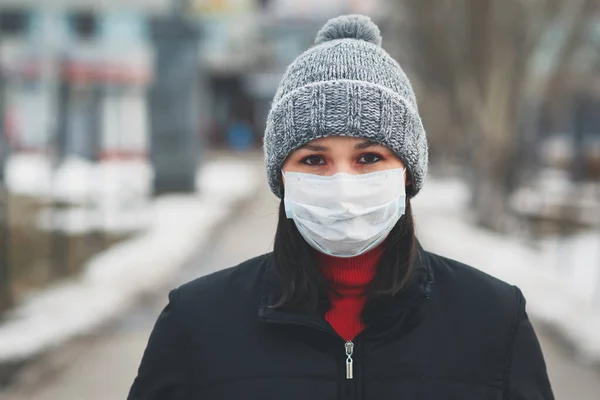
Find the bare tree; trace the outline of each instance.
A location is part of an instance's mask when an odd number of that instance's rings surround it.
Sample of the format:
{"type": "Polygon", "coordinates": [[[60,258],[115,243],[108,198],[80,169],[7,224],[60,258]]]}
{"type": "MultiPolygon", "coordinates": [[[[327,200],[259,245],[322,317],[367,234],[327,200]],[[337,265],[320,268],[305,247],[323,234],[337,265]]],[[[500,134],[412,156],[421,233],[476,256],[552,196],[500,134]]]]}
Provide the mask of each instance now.
{"type": "Polygon", "coordinates": [[[0,64],[0,314],[12,305],[12,294],[10,276],[9,237],[8,214],[8,194],[5,185],[5,177],[4,175],[5,161],[8,151],[4,129],[5,125],[4,118],[5,111],[4,102],[5,85],[4,84],[4,74],[0,64]]]}
{"type": "MultiPolygon", "coordinates": [[[[445,122],[438,125],[451,127],[457,149],[462,149],[473,174],[473,203],[479,224],[497,230],[505,230],[508,211],[508,197],[518,177],[523,146],[536,140],[523,141],[519,131],[531,132],[538,119],[537,105],[550,93],[549,89],[558,90],[573,54],[579,46],[593,11],[598,7],[599,0],[398,0],[393,2],[398,53],[416,83],[417,89],[425,99],[434,98],[438,107],[442,104],[447,108],[445,113],[425,111],[425,124],[433,138],[439,138],[439,132],[431,132],[429,119],[444,114],[445,122]]],[[[422,107],[427,107],[432,100],[423,100],[422,107]]]]}

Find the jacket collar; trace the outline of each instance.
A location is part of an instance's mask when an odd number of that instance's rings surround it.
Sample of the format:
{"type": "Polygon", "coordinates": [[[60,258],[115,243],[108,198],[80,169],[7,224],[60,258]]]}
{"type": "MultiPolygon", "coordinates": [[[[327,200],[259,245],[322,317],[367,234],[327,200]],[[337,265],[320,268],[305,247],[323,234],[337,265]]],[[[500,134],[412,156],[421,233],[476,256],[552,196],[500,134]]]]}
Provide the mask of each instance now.
{"type": "MultiPolygon", "coordinates": [[[[430,297],[434,278],[432,269],[427,254],[419,243],[417,243],[417,253],[413,265],[413,271],[405,288],[395,296],[386,298],[373,305],[373,310],[367,320],[367,329],[371,330],[371,326],[376,330],[385,330],[399,320],[400,315],[409,309],[413,309],[430,297]]],[[[275,303],[275,295],[277,287],[277,282],[273,265],[273,259],[272,254],[264,272],[258,316],[261,321],[269,323],[307,326],[335,334],[334,330],[325,320],[321,312],[310,313],[271,308],[271,305],[275,303]]]]}

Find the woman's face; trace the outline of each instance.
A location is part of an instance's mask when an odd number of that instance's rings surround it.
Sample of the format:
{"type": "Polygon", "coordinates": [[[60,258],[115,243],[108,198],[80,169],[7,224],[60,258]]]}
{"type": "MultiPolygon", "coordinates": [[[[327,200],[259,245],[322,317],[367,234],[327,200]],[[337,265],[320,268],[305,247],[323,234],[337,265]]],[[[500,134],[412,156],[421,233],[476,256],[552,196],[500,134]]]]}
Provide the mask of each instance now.
{"type": "Polygon", "coordinates": [[[333,175],[337,173],[362,174],[406,167],[401,159],[386,147],[362,138],[357,138],[333,136],[314,140],[292,152],[283,164],[283,171],[307,173],[325,176],[333,175]]]}

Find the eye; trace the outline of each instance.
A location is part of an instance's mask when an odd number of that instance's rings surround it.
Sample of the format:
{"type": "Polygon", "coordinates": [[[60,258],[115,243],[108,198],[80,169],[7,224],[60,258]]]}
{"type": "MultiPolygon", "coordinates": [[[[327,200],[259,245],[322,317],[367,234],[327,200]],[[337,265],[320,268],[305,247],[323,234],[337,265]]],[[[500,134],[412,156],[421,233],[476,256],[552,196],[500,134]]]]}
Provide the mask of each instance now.
{"type": "Polygon", "coordinates": [[[301,161],[301,163],[307,165],[312,166],[323,165],[325,164],[325,160],[321,156],[317,155],[309,155],[311,156],[304,157],[301,161]]]}
{"type": "Polygon", "coordinates": [[[358,163],[363,164],[372,164],[382,160],[384,158],[383,157],[377,154],[373,153],[365,153],[367,154],[363,154],[358,160],[358,163]]]}

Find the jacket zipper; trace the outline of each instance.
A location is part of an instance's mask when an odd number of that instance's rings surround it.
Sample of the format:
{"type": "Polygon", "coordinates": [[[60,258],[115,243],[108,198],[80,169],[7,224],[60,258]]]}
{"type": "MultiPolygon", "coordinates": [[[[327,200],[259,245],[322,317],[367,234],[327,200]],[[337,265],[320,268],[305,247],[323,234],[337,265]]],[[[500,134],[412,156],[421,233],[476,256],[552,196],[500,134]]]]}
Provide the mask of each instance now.
{"type": "MultiPolygon", "coordinates": [[[[369,330],[369,326],[360,332],[353,341],[346,341],[344,344],[344,350],[346,358],[346,398],[351,398],[351,392],[354,385],[354,361],[355,341],[360,337],[364,336],[365,332],[369,330]]],[[[322,325],[304,321],[297,321],[286,319],[278,319],[270,318],[263,321],[278,324],[285,324],[309,327],[328,333],[339,338],[341,337],[331,328],[322,325]]],[[[409,303],[402,308],[405,309],[411,307],[420,302],[421,298],[409,303]]]]}
{"type": "Polygon", "coordinates": [[[346,380],[350,380],[354,379],[353,372],[354,368],[353,367],[353,363],[354,343],[351,341],[347,341],[344,346],[345,350],[346,358],[346,380]]]}

